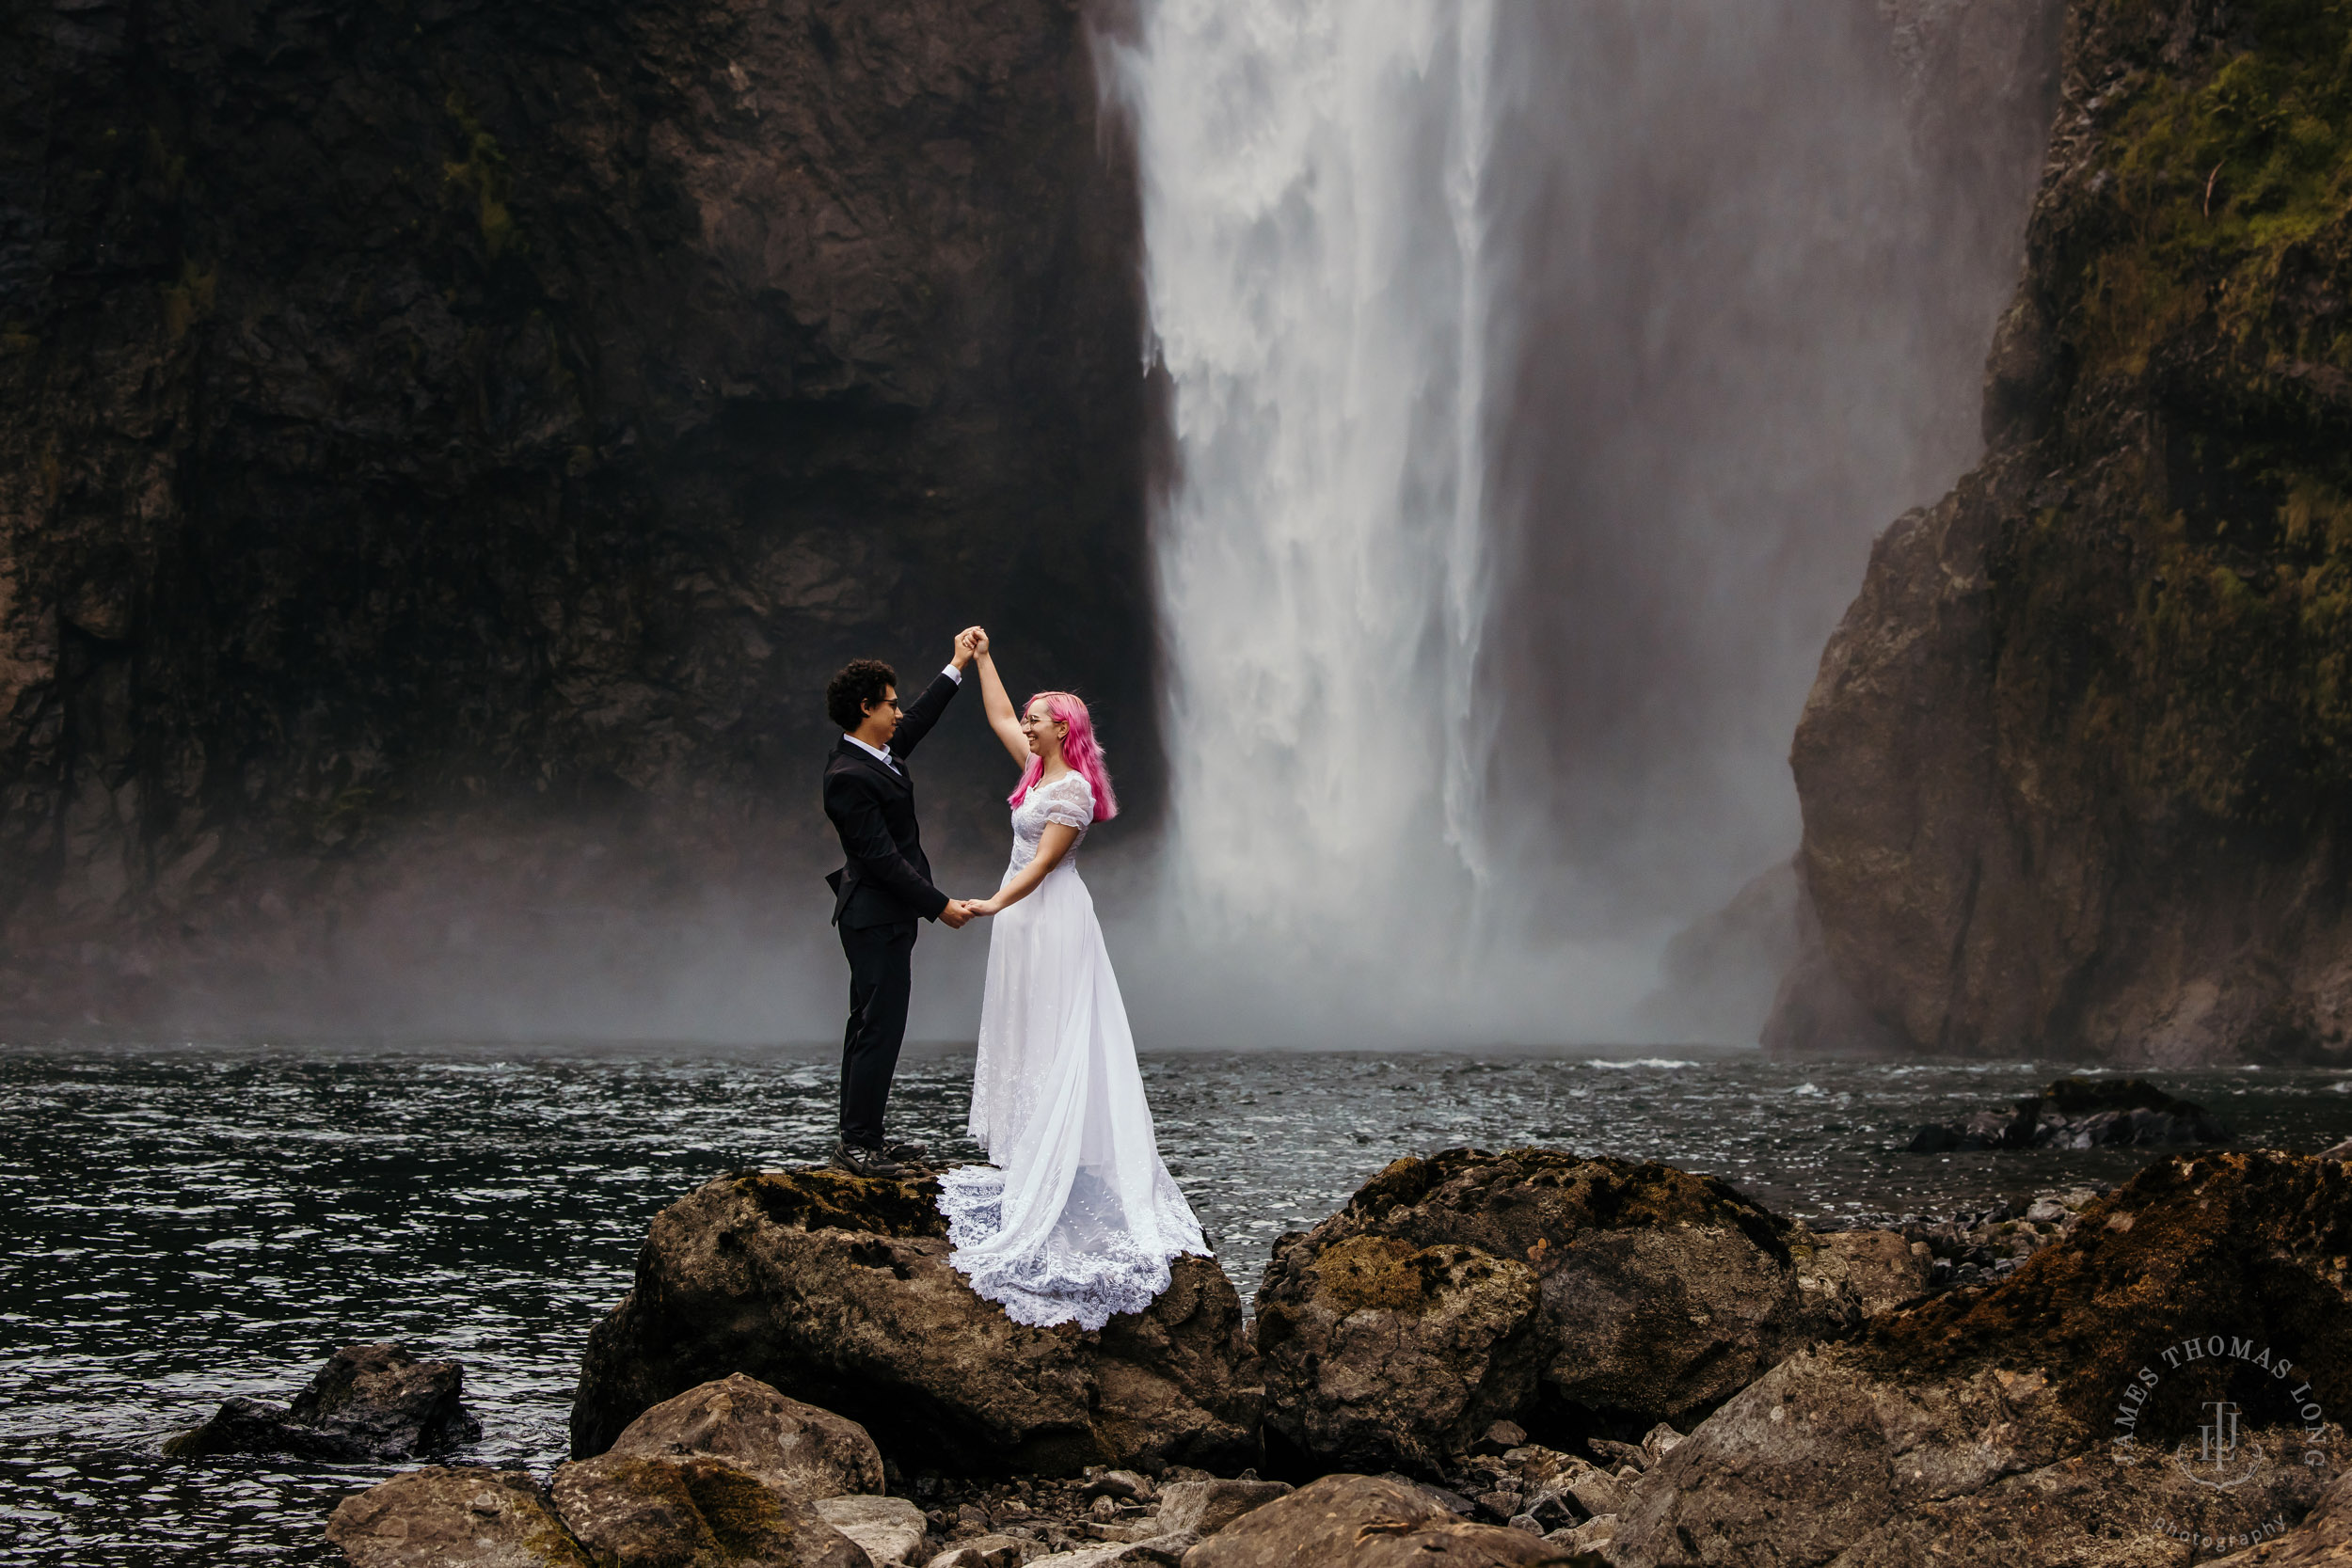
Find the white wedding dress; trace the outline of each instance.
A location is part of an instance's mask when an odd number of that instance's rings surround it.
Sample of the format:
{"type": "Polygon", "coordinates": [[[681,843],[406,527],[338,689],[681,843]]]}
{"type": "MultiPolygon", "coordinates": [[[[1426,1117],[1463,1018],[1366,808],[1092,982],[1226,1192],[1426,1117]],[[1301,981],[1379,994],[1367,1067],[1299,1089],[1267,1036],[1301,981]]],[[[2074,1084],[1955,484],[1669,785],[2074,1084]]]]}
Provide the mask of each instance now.
{"type": "MultiPolygon", "coordinates": [[[[1122,1001],[1073,846],[1028,895],[993,917],[969,1127],[992,1163],[945,1171],[939,1207],[949,1222],[950,1260],[981,1297],[1000,1304],[1016,1323],[1042,1326],[1074,1321],[1087,1330],[1100,1329],[1112,1314],[1140,1312],[1168,1286],[1173,1257],[1208,1252],[1198,1222],[1159,1156],[1122,1001]]],[[[1092,788],[1075,772],[1031,789],[1012,816],[1014,841],[1008,879],[1033,861],[1046,823],[1064,823],[1084,834],[1093,816],[1092,788]]]]}

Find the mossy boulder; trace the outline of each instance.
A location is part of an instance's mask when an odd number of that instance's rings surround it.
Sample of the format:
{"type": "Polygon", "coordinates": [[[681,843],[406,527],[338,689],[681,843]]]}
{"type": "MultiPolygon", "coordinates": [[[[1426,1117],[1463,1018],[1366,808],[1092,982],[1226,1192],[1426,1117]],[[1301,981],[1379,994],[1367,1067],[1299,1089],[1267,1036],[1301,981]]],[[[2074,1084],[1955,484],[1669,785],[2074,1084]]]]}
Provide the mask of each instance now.
{"type": "Polygon", "coordinates": [[[1622,1431],[1637,1435],[1661,1420],[1684,1427],[1796,1349],[1851,1327],[1862,1315],[1840,1256],[1720,1181],[1661,1165],[1531,1148],[1491,1153],[1461,1148],[1392,1163],[1312,1231],[1280,1240],[1257,1299],[1257,1345],[1264,1364],[1268,1445],[1287,1467],[1302,1471],[1343,1466],[1437,1474],[1498,1419],[1562,1438],[1622,1431]]]}
{"type": "Polygon", "coordinates": [[[1178,1258],[1170,1288],[1143,1313],[1117,1316],[1100,1332],[1022,1326],[976,1295],[947,1263],[948,1248],[931,1179],[867,1180],[824,1169],[738,1174],[708,1183],[658,1214],[640,1253],[633,1290],[591,1333],[570,1422],[575,1457],[601,1454],[646,1410],[696,1386],[739,1372],[859,1424],[906,1469],[1067,1474],[1089,1465],[1126,1466],[1177,1461],[1216,1470],[1257,1462],[1258,1394],[1236,1292],[1212,1259],[1178,1258]]]}
{"type": "Polygon", "coordinates": [[[325,1536],[352,1568],[592,1568],[591,1559],[569,1535],[528,1473],[522,1471],[432,1467],[404,1474],[341,1501],[329,1518],[325,1536]]]}
{"type": "Polygon", "coordinates": [[[803,1505],[737,1466],[701,1456],[666,1460],[610,1454],[559,1466],[551,1484],[552,1500],[564,1523],[599,1568],[873,1568],[867,1553],[803,1505]]]}
{"type": "Polygon", "coordinates": [[[775,1491],[804,1504],[849,1495],[882,1493],[885,1489],[882,1458],[868,1433],[855,1422],[786,1395],[750,1377],[738,1373],[691,1388],[644,1412],[624,1430],[607,1451],[614,1456],[662,1459],[689,1456],[713,1459],[746,1471],[775,1491]]]}
{"type": "Polygon", "coordinates": [[[1994,1287],[1959,1289],[1868,1323],[1854,1339],[1797,1354],[1724,1404],[1636,1482],[1611,1551],[1620,1568],[1662,1568],[1731,1561],[1781,1565],[1910,1563],[1963,1544],[1963,1560],[2154,1568],[2185,1560],[2182,1529],[2219,1541],[2291,1526],[2312,1509],[2345,1459],[2338,1417],[2352,1404],[2352,1171],[2341,1163],[2267,1152],[2209,1152],[2166,1159],[2087,1210],[2071,1232],[1994,1287]]]}

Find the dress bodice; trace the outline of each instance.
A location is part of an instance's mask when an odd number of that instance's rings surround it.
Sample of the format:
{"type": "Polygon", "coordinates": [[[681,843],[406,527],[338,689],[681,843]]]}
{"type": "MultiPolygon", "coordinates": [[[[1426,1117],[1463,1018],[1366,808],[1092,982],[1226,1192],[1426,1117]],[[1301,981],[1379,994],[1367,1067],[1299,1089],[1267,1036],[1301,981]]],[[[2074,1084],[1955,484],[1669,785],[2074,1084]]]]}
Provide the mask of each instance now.
{"type": "Polygon", "coordinates": [[[1014,839],[1008,875],[1019,872],[1035,859],[1044,828],[1050,821],[1076,828],[1079,837],[1056,869],[1074,868],[1078,849],[1093,818],[1094,800],[1090,784],[1074,770],[1051,783],[1033,786],[1010,815],[1014,839]]]}

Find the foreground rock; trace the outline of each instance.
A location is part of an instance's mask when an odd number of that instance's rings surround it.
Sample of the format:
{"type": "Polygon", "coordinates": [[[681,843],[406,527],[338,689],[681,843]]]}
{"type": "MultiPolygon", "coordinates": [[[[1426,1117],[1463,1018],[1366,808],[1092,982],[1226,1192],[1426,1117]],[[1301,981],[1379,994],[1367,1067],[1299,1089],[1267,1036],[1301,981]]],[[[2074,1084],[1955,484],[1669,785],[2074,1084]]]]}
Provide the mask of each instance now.
{"type": "Polygon", "coordinates": [[[1089,1464],[1154,1466],[1175,1461],[1230,1472],[1256,1462],[1258,1399],[1235,1291],[1211,1259],[1178,1259],[1171,1287],[1146,1313],[1115,1318],[1098,1334],[1017,1326],[953,1273],[931,1180],[885,1181],[819,1170],[736,1175],[708,1183],[657,1215],[639,1259],[634,1289],[591,1334],[571,1418],[574,1454],[602,1453],[640,1414],[698,1384],[739,1371],[857,1422],[907,1465],[983,1473],[1070,1474],[1089,1464]]]}
{"type": "Polygon", "coordinates": [[[1251,1512],[1185,1554],[1183,1568],[1287,1568],[1309,1562],[1326,1568],[1526,1568],[1570,1564],[1569,1551],[1529,1532],[1463,1520],[1422,1488],[1382,1477],[1329,1475],[1251,1512]]]}
{"type": "Polygon", "coordinates": [[[2333,1483],[2299,1527],[2278,1539],[2262,1543],[2215,1560],[2210,1568],[2339,1568],[2352,1561],[2352,1476],[2333,1483]]]}
{"type": "Polygon", "coordinates": [[[627,1427],[607,1450],[615,1457],[654,1458],[706,1457],[732,1465],[789,1497],[810,1503],[849,1494],[879,1494],[885,1488],[882,1454],[863,1427],[825,1409],[791,1399],[750,1377],[738,1373],[694,1387],[644,1412],[627,1427]]]}
{"type": "Polygon", "coordinates": [[[1258,1298],[1257,1343],[1264,1363],[1268,1444],[1287,1467],[1310,1474],[1338,1466],[1434,1475],[1501,1419],[1588,1431],[1642,1431],[1662,1420],[1687,1425],[1796,1350],[1860,1322],[1860,1302],[1845,1283],[1846,1258],[1720,1182],[1657,1164],[1523,1148],[1498,1155],[1465,1149],[1394,1162],[1314,1230],[1279,1241],[1258,1298]]]}
{"type": "Polygon", "coordinates": [[[878,1568],[925,1562],[931,1554],[924,1550],[929,1526],[923,1511],[902,1498],[874,1496],[843,1496],[818,1499],[812,1505],[818,1519],[857,1544],[878,1568]]]}
{"type": "Polygon", "coordinates": [[[1164,1531],[1187,1530],[1201,1536],[1213,1535],[1235,1520],[1294,1490],[1285,1482],[1219,1479],[1170,1484],[1162,1494],[1158,1523],[1164,1531]]]}
{"type": "Polygon", "coordinates": [[[2137,1078],[2114,1080],[2074,1077],[2056,1081],[2036,1097],[2019,1101],[2013,1111],[1981,1111],[1958,1123],[1920,1127],[1907,1148],[1912,1153],[1998,1148],[2085,1149],[2103,1146],[2213,1144],[2230,1141],[2231,1131],[2201,1107],[2169,1095],[2152,1084],[2137,1078]]]}
{"type": "Polygon", "coordinates": [[[591,1568],[590,1559],[569,1536],[528,1474],[519,1471],[431,1468],[405,1474],[342,1501],[333,1512],[325,1534],[354,1568],[591,1568]]]}
{"type": "Polygon", "coordinates": [[[2215,1555],[2303,1518],[2344,1460],[2336,1413],[2352,1406],[2352,1301],[2342,1260],[2352,1248],[2352,1171],[2342,1164],[2263,1151],[2171,1157],[2088,1208],[2072,1230],[1994,1287],[1960,1289],[1867,1325],[1855,1342],[1800,1352],[1734,1398],[1638,1479],[1614,1527],[1610,1558],[1622,1568],[1726,1562],[1885,1568],[1926,1560],[1938,1544],[1965,1544],[1968,1560],[2137,1568],[2187,1560],[2181,1529],[2220,1541],[2215,1555]],[[2212,1434],[2217,1403],[2237,1423],[2234,1445],[2212,1434]]]}
{"type": "Polygon", "coordinates": [[[179,1459],[234,1452],[280,1453],[330,1462],[414,1457],[480,1436],[480,1424],[462,1405],[462,1368],[456,1360],[420,1361],[395,1344],[357,1344],[341,1348],[287,1407],[239,1396],[227,1401],[212,1420],[167,1440],[164,1452],[179,1459]]]}
{"type": "Polygon", "coordinates": [[[873,1568],[867,1552],[806,1507],[736,1466],[700,1456],[668,1461],[607,1455],[559,1466],[551,1484],[552,1499],[563,1524],[599,1568],[873,1568]]]}

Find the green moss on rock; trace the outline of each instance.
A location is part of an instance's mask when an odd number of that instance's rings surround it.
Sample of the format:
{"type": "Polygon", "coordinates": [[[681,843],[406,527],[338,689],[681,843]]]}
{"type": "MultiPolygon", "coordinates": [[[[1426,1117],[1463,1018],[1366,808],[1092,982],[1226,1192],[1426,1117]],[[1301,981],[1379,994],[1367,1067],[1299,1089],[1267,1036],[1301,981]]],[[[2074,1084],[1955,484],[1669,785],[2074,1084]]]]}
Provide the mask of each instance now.
{"type": "Polygon", "coordinates": [[[750,1173],[731,1178],[738,1188],[752,1196],[767,1218],[775,1223],[807,1230],[832,1228],[906,1238],[945,1236],[946,1222],[937,1208],[938,1182],[929,1176],[890,1180],[860,1177],[829,1168],[750,1173]]]}
{"type": "Polygon", "coordinates": [[[2088,143],[2076,168],[2044,196],[2033,274],[2073,381],[2050,440],[2061,472],[2119,441],[2142,446],[2141,463],[2103,472],[2091,491],[2011,525],[2001,608],[2018,669],[2004,669],[2018,720],[2056,721],[2081,749],[2085,788],[2129,790],[2142,816],[2181,809],[2250,825],[2293,822],[2352,774],[2352,673],[2346,667],[2352,593],[2352,8],[2338,0],[2246,0],[2228,8],[2220,32],[2186,48],[2173,7],[2144,0],[2106,0],[2078,8],[2076,55],[2105,62],[2106,79],[2076,84],[2088,143]]]}

